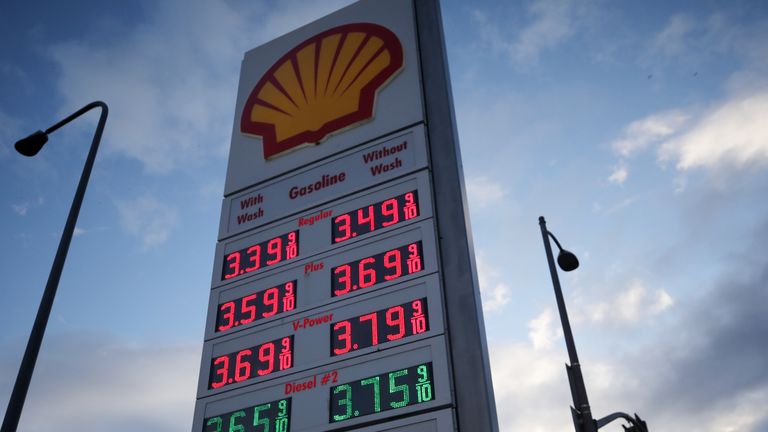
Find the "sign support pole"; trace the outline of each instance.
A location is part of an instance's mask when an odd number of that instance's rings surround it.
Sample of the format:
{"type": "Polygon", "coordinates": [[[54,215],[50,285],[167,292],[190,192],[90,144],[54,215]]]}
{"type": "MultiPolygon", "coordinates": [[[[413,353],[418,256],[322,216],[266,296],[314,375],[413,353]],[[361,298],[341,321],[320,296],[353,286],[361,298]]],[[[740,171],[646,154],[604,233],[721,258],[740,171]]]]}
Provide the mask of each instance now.
{"type": "Polygon", "coordinates": [[[473,247],[463,174],[452,100],[440,9],[438,0],[415,0],[416,25],[419,45],[429,49],[420,49],[422,82],[425,99],[425,114],[429,140],[437,229],[441,245],[442,273],[446,303],[449,342],[451,346],[454,386],[456,397],[458,426],[461,431],[498,431],[498,425],[479,290],[473,247]],[[458,210],[455,203],[462,203],[458,210]]]}

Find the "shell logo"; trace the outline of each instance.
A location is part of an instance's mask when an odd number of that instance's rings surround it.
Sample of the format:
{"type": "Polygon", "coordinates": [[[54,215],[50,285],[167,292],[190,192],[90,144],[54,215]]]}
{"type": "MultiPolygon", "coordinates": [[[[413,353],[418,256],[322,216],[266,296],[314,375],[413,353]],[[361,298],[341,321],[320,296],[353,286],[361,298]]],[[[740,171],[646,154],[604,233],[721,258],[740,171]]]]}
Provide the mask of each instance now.
{"type": "Polygon", "coordinates": [[[318,143],[331,134],[353,126],[372,117],[377,92],[399,72],[403,65],[403,50],[397,36],[387,28],[373,23],[353,23],[329,29],[301,43],[278,60],[261,78],[251,92],[243,109],[240,129],[244,134],[262,137],[264,158],[269,159],[301,147],[318,143]]]}

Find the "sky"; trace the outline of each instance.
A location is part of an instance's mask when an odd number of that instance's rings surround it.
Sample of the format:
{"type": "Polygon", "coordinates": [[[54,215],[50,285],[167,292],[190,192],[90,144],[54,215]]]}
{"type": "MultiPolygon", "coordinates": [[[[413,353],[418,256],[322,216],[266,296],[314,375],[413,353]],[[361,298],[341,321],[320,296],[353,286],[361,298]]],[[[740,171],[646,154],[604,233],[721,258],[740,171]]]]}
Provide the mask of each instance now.
{"type": "MultiPolygon", "coordinates": [[[[641,414],[653,431],[768,432],[768,258],[764,252],[768,231],[768,5],[760,0],[611,2],[606,0],[442,1],[443,18],[496,399],[501,431],[570,431],[570,396],[564,367],[567,357],[538,224],[541,214],[564,246],[578,255],[582,267],[561,277],[592,409],[597,418],[616,411],[641,414]]],[[[24,159],[11,146],[18,138],[48,126],[94,99],[108,102],[110,114],[20,424],[20,430],[183,431],[191,428],[213,260],[242,53],[351,3],[343,0],[185,0],[110,2],[85,0],[58,2],[8,0],[0,4],[0,300],[0,406],[6,406],[99,112],[93,112],[55,133],[38,156],[24,159]]],[[[622,430],[617,421],[601,430],[622,430]]]]}

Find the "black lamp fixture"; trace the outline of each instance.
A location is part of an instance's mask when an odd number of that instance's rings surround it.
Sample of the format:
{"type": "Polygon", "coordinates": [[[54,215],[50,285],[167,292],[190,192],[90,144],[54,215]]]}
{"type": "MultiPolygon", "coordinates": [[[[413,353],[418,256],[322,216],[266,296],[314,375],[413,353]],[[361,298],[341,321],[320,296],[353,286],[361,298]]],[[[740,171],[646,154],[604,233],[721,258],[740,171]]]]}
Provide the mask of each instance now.
{"type": "MultiPolygon", "coordinates": [[[[559,253],[557,258],[557,262],[560,268],[564,271],[569,272],[574,270],[579,267],[579,263],[578,259],[575,254],[563,248],[556,237],[551,232],[547,231],[547,233],[554,241],[559,249],[559,253]]],[[[541,217],[540,221],[544,219],[541,217]]]]}
{"type": "Polygon", "coordinates": [[[21,154],[28,157],[35,156],[41,149],[48,140],[48,133],[39,130],[16,142],[14,148],[21,154]]]}
{"type": "Polygon", "coordinates": [[[16,150],[21,154],[28,157],[35,156],[48,140],[48,135],[85,113],[95,108],[101,108],[101,113],[68,216],[41,301],[10,398],[0,432],[16,432],[36,362],[68,251],[73,235],[77,220],[108,114],[108,107],[103,101],[94,101],[44,131],[39,130],[15,143],[16,150]]]}

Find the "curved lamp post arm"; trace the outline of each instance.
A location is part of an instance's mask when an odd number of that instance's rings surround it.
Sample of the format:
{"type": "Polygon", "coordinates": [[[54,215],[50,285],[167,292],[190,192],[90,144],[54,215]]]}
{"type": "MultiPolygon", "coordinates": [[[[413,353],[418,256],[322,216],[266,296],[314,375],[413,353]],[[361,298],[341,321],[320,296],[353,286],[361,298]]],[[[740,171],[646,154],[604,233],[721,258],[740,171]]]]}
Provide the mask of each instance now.
{"type": "Polygon", "coordinates": [[[596,421],[597,427],[600,428],[606,425],[619,418],[623,419],[632,425],[629,430],[624,426],[624,431],[639,432],[648,432],[647,425],[637,414],[633,417],[623,412],[615,412],[596,421]]]}
{"type": "MultiPolygon", "coordinates": [[[[33,326],[6,412],[0,432],[12,432],[16,431],[38,355],[52,307],[58,285],[74,231],[81,206],[108,114],[108,107],[103,101],[96,101],[86,105],[82,108],[49,128],[45,132],[39,131],[33,134],[29,138],[36,135],[43,140],[40,146],[45,142],[46,136],[85,113],[95,108],[101,108],[101,113],[93,139],[63,232],[33,326]]],[[[20,142],[16,144],[18,150],[20,142]]]]}

